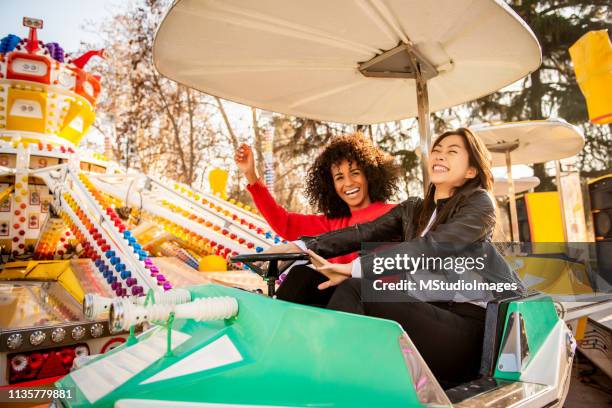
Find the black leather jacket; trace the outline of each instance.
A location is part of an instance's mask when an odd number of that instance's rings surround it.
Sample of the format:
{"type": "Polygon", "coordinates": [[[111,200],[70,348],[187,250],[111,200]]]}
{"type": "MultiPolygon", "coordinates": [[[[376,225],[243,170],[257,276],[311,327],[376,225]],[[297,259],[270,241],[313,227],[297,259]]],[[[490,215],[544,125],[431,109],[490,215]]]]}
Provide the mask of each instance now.
{"type": "Polygon", "coordinates": [[[325,258],[346,254],[360,250],[362,242],[388,242],[409,241],[415,239],[422,239],[442,243],[464,242],[472,243],[491,239],[495,223],[495,207],[489,194],[484,189],[475,189],[463,193],[464,197],[449,216],[447,222],[428,232],[424,238],[417,237],[415,218],[423,200],[418,197],[411,197],[398,205],[384,215],[370,222],[334,231],[315,237],[300,237],[305,242],[307,247],[325,258]]]}
{"type": "Polygon", "coordinates": [[[363,270],[371,270],[374,256],[392,256],[399,253],[415,257],[423,256],[464,256],[474,253],[473,248],[478,245],[479,251],[489,253],[485,280],[492,282],[514,282],[519,283],[518,293],[522,293],[524,289],[518,278],[492,245],[491,240],[496,221],[494,200],[484,189],[473,189],[461,193],[463,196],[446,221],[427,232],[423,237],[417,236],[415,219],[423,200],[417,197],[411,197],[395,207],[386,214],[370,222],[356,225],[314,237],[300,237],[308,248],[325,258],[329,258],[362,250],[362,243],[403,242],[390,248],[379,250],[374,253],[361,253],[360,259],[363,270]]]}

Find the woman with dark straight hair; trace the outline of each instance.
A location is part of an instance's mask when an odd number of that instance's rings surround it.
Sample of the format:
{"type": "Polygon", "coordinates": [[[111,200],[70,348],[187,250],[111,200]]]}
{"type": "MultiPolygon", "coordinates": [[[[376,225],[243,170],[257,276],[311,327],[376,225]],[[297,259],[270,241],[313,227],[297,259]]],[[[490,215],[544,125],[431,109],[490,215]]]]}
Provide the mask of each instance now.
{"type": "MultiPolygon", "coordinates": [[[[386,214],[373,221],[314,237],[302,237],[299,241],[271,248],[269,252],[296,252],[300,249],[307,250],[315,267],[327,280],[319,285],[319,289],[336,288],[327,306],[332,309],[398,321],[409,335],[441,384],[447,388],[476,378],[478,374],[483,337],[486,299],[423,301],[409,297],[400,301],[363,301],[362,286],[369,281],[362,280],[362,269],[367,273],[373,271],[373,259],[399,253],[415,258],[428,254],[444,253],[445,244],[452,244],[456,256],[472,245],[486,245],[491,239],[495,224],[495,204],[491,194],[493,178],[490,169],[490,155],[482,141],[466,127],[442,133],[434,142],[431,151],[428,172],[430,182],[424,199],[412,196],[386,214]],[[353,262],[345,264],[331,264],[324,259],[360,249],[363,242],[403,242],[391,248],[377,249],[372,253],[363,254],[353,262]]],[[[496,263],[494,268],[485,271],[487,280],[512,283],[516,289],[513,294],[522,293],[523,286],[496,251],[496,263]]]]}

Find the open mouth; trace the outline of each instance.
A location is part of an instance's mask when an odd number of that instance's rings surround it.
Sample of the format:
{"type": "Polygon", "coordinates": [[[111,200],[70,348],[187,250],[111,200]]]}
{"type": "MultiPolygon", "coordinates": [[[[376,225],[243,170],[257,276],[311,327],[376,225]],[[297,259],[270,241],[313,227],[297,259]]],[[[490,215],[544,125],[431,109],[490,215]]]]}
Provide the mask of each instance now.
{"type": "Polygon", "coordinates": [[[348,190],[344,192],[344,194],[350,197],[355,196],[358,192],[359,194],[360,188],[354,188],[349,190],[348,190]]]}
{"type": "Polygon", "coordinates": [[[432,171],[435,173],[441,173],[448,172],[449,170],[449,168],[445,166],[437,164],[436,164],[432,166],[432,171]]]}

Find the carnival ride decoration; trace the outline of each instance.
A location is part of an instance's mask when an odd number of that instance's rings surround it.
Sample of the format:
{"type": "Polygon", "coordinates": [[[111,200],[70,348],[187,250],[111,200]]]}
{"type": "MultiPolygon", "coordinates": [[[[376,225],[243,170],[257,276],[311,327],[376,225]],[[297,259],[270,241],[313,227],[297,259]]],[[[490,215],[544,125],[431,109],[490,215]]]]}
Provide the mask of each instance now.
{"type": "MultiPolygon", "coordinates": [[[[572,326],[577,339],[582,340],[587,330],[612,330],[610,287],[603,279],[600,271],[591,266],[589,244],[572,242],[568,237],[568,221],[565,215],[565,207],[571,203],[564,203],[565,192],[562,181],[559,160],[573,156],[581,151],[584,144],[584,137],[578,128],[560,119],[550,119],[541,121],[529,121],[478,127],[473,129],[485,142],[493,157],[493,166],[506,166],[510,178],[512,164],[525,164],[556,161],[556,182],[558,191],[524,194],[525,208],[531,218],[538,219],[537,225],[530,225],[529,237],[532,243],[528,256],[514,256],[508,258],[523,281],[530,289],[549,294],[555,298],[565,320],[572,326]]],[[[518,241],[519,234],[513,183],[509,183],[509,199],[513,240],[518,241]]],[[[607,360],[611,357],[608,349],[599,355],[587,352],[591,358],[607,360]]],[[[585,219],[583,210],[573,216],[580,220],[585,219]]],[[[582,198],[578,204],[582,207],[582,198]]]]}
{"type": "Polygon", "coordinates": [[[225,198],[227,197],[227,188],[228,172],[219,168],[215,168],[210,171],[208,176],[210,188],[213,193],[222,197],[225,198]]]}
{"type": "Polygon", "coordinates": [[[612,124],[612,96],[610,92],[612,85],[612,44],[607,30],[601,30],[587,32],[568,49],[573,62],[578,84],[586,100],[589,117],[592,122],[598,124],[612,124]]]}
{"type": "Polygon", "coordinates": [[[553,248],[549,245],[555,254],[564,252],[565,235],[563,230],[562,213],[558,191],[545,191],[543,192],[530,192],[521,195],[524,220],[521,224],[519,234],[521,241],[533,243],[560,243],[553,248]]]}
{"type": "MultiPolygon", "coordinates": [[[[170,407],[193,405],[229,404],[235,406],[304,406],[321,405],[339,407],[404,406],[483,406],[493,404],[519,406],[562,405],[567,391],[575,341],[548,296],[540,295],[488,303],[480,379],[443,391],[407,335],[397,323],[287,303],[227,287],[205,285],[188,288],[194,298],[234,297],[238,303],[238,316],[219,322],[198,323],[189,318],[174,320],[171,313],[160,315],[161,321],[135,342],[98,358],[55,384],[59,389],[76,389],[76,399],[60,401],[67,406],[170,407]],[[107,375],[127,357],[149,349],[147,360],[133,360],[119,379],[107,375]],[[262,379],[272,379],[274,388],[262,386],[262,379]]],[[[160,26],[154,45],[154,61],[161,73],[184,84],[215,95],[268,110],[329,121],[371,123],[419,115],[423,152],[429,152],[428,94],[436,110],[493,92],[536,69],[540,61],[539,44],[529,29],[505,4],[495,1],[451,1],[413,2],[386,0],[355,3],[350,1],[295,3],[278,1],[260,2],[175,2],[160,26]],[[474,22],[466,32],[464,21],[474,22]]],[[[250,263],[262,257],[244,255],[233,260],[250,263]]]]}
{"type": "MultiPolygon", "coordinates": [[[[473,127],[473,131],[483,140],[492,155],[492,167],[505,166],[508,180],[512,180],[512,164],[525,164],[542,163],[550,161],[557,161],[557,177],[560,177],[560,173],[558,161],[578,154],[584,146],[584,136],[578,128],[561,119],[550,119],[538,121],[530,121],[479,126],[473,127]]],[[[514,242],[519,242],[519,234],[514,187],[513,183],[509,183],[509,193],[512,238],[514,242]]],[[[563,194],[559,194],[560,200],[563,194]]]]}
{"type": "Polygon", "coordinates": [[[267,186],[270,191],[274,191],[275,176],[274,175],[274,161],[273,144],[274,136],[272,132],[265,132],[263,138],[262,145],[264,164],[264,172],[263,176],[265,185],[267,186]]]}
{"type": "MultiPolygon", "coordinates": [[[[573,62],[577,82],[586,100],[589,117],[594,124],[604,125],[612,123],[612,99],[609,90],[612,86],[612,46],[609,35],[608,30],[600,30],[586,33],[568,49],[573,62]]],[[[609,310],[604,309],[586,318],[580,319],[577,324],[576,331],[584,335],[578,337],[580,349],[585,355],[607,374],[612,378],[612,317],[609,310]]],[[[591,196],[591,211],[596,233],[595,239],[596,243],[597,263],[603,276],[607,275],[607,283],[612,283],[610,263],[603,261],[609,258],[610,241],[604,236],[597,234],[597,230],[609,231],[610,218],[606,212],[599,208],[605,205],[603,200],[595,205],[591,196]]],[[[588,181],[589,189],[595,185],[603,185],[612,177],[612,173],[588,181]]]]}
{"type": "Polygon", "coordinates": [[[35,385],[57,379],[70,371],[74,359],[79,356],[101,353],[103,349],[110,349],[109,341],[119,345],[124,340],[123,336],[110,336],[107,322],[100,319],[89,321],[83,316],[80,302],[84,295],[84,289],[102,296],[112,296],[111,290],[96,272],[89,260],[65,261],[17,262],[6,264],[0,273],[0,302],[2,310],[0,321],[0,359],[2,366],[0,373],[0,384],[35,385]]]}
{"type": "Polygon", "coordinates": [[[100,77],[85,68],[91,57],[103,57],[103,50],[90,51],[76,57],[66,54],[60,44],[40,42],[37,31],[44,25],[40,19],[23,18],[30,35],[24,39],[12,34],[0,39],[0,244],[4,263],[0,272],[0,288],[4,305],[8,305],[0,330],[0,386],[50,381],[68,372],[75,354],[104,352],[125,340],[125,333],[112,334],[105,319],[95,314],[84,314],[78,306],[88,293],[103,305],[106,299],[118,296],[134,299],[151,292],[154,299],[164,294],[178,300],[175,287],[213,282],[259,290],[267,288],[260,278],[236,265],[226,272],[228,257],[246,251],[260,251],[281,240],[257,214],[247,206],[227,198],[198,192],[188,187],[167,180],[161,181],[139,173],[127,174],[104,156],[77,147],[95,119],[95,105],[101,89],[100,77]],[[224,266],[208,276],[198,271],[202,260],[215,255],[216,266],[224,266]]]}

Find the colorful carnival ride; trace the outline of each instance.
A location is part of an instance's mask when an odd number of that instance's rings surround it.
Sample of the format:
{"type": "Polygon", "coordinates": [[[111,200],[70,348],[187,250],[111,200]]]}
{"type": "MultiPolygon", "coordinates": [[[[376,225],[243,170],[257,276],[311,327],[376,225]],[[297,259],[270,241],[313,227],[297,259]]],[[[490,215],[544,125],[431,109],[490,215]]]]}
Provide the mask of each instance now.
{"type": "Polygon", "coordinates": [[[102,51],[90,51],[78,57],[67,56],[59,44],[39,41],[38,32],[44,24],[39,20],[24,17],[24,25],[30,28],[28,38],[7,35],[0,42],[0,243],[2,256],[0,270],[0,386],[22,386],[49,382],[66,374],[77,356],[104,353],[126,340],[125,334],[112,334],[105,319],[87,320],[81,305],[88,298],[86,311],[93,317],[95,308],[106,299],[118,296],[131,297],[137,304],[139,296],[150,292],[166,298],[181,298],[185,293],[173,288],[210,282],[265,290],[266,284],[237,265],[227,271],[227,257],[248,251],[259,251],[280,240],[250,208],[222,197],[195,191],[189,187],[136,173],[125,174],[118,166],[101,155],[78,148],[78,144],[93,123],[96,100],[101,89],[99,77],[86,71],[85,66],[91,57],[104,55],[102,51]],[[200,269],[210,272],[212,264],[217,273],[201,273],[200,269]]]}
{"type": "MultiPolygon", "coordinates": [[[[57,389],[76,394],[56,401],[56,406],[175,407],[252,406],[265,407],[484,406],[541,407],[562,406],[567,392],[575,347],[574,338],[563,318],[576,319],[584,309],[566,310],[549,295],[537,292],[525,297],[499,300],[488,304],[479,378],[444,391],[404,331],[394,322],[292,304],[240,290],[214,285],[189,286],[183,303],[155,303],[153,294],[142,303],[124,297],[105,304],[113,330],[127,330],[146,320],[153,327],[105,356],[96,357],[55,384],[57,389]]],[[[322,120],[367,124],[418,116],[425,164],[430,143],[429,109],[439,110],[485,95],[521,78],[538,67],[541,57],[538,42],[523,21],[501,1],[380,1],[294,2],[188,1],[175,1],[158,30],[154,46],[154,61],[161,74],[184,84],[214,95],[264,109],[322,120]]],[[[273,267],[260,272],[271,277],[277,274],[276,262],[288,255],[255,254],[232,256],[234,262],[270,261],[273,267]]],[[[545,263],[526,263],[521,259],[511,259],[525,274],[551,267],[545,263]]],[[[597,296],[589,287],[585,296],[597,296]]],[[[554,277],[546,282],[554,287],[554,277]]]]}

